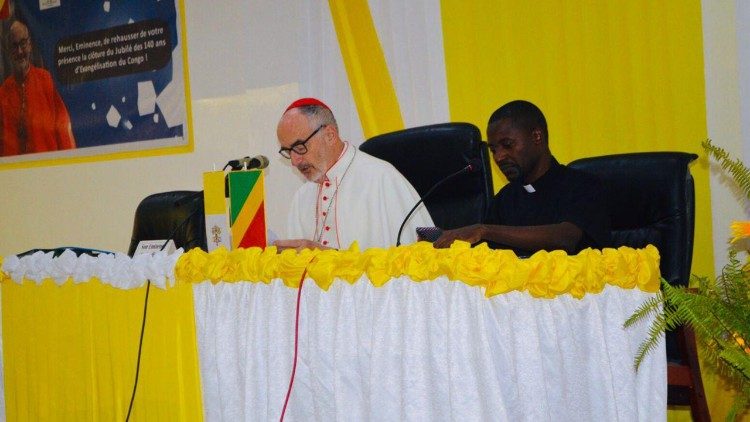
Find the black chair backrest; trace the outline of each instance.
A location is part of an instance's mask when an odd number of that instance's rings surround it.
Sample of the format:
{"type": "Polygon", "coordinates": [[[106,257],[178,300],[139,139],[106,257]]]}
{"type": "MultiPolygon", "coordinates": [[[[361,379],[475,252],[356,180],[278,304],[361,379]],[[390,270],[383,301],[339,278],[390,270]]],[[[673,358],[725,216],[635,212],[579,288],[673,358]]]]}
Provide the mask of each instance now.
{"type": "Polygon", "coordinates": [[[571,162],[568,166],[597,175],[603,182],[611,218],[613,247],[628,246],[638,248],[653,244],[659,250],[661,259],[660,270],[665,280],[674,285],[687,285],[690,277],[694,234],[694,182],[689,170],[689,164],[698,157],[694,154],[681,152],[645,152],[603,156],[581,159],[571,162]]]}
{"type": "Polygon", "coordinates": [[[468,123],[444,123],[406,129],[376,136],[366,141],[360,146],[360,150],[391,163],[414,187],[420,196],[424,196],[434,185],[447,176],[467,166],[468,160],[473,160],[478,168],[473,172],[460,175],[437,188],[425,202],[427,208],[436,226],[446,229],[456,228],[484,221],[493,193],[488,150],[477,127],[468,123]]]}
{"type": "Polygon", "coordinates": [[[176,247],[181,247],[186,251],[195,247],[207,249],[205,226],[204,201],[202,191],[170,191],[150,195],[143,199],[136,209],[132,235],[128,253],[131,257],[135,253],[138,243],[143,240],[174,240],[176,247]]]}

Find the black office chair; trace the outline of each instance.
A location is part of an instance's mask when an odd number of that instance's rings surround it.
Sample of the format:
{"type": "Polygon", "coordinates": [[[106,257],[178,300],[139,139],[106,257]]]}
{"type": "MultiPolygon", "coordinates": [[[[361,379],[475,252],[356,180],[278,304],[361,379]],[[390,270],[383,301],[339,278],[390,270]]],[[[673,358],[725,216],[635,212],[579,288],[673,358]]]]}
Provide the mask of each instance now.
{"type": "MultiPolygon", "coordinates": [[[[582,159],[571,162],[568,166],[597,175],[602,180],[611,217],[613,247],[626,246],[640,248],[652,243],[659,250],[661,258],[660,267],[662,277],[672,285],[687,286],[690,278],[694,236],[695,214],[694,182],[689,170],[689,164],[698,157],[694,154],[679,152],[647,152],[602,156],[582,159]]],[[[668,405],[690,405],[694,422],[710,420],[701,377],[694,332],[690,327],[685,326],[667,334],[668,386],[668,405]]]]}
{"type": "Polygon", "coordinates": [[[389,162],[412,184],[420,196],[424,196],[430,188],[447,176],[465,167],[470,160],[478,167],[473,172],[460,175],[436,189],[424,202],[436,226],[446,229],[452,229],[484,221],[493,195],[492,182],[488,150],[477,127],[468,123],[444,123],[406,129],[376,136],[366,141],[360,146],[360,150],[389,162]]]}
{"type": "Polygon", "coordinates": [[[135,253],[138,243],[143,240],[174,240],[176,247],[181,247],[186,251],[196,247],[207,250],[207,245],[205,229],[205,219],[203,195],[201,191],[170,191],[150,195],[143,199],[136,209],[132,235],[128,253],[131,257],[135,253]]]}

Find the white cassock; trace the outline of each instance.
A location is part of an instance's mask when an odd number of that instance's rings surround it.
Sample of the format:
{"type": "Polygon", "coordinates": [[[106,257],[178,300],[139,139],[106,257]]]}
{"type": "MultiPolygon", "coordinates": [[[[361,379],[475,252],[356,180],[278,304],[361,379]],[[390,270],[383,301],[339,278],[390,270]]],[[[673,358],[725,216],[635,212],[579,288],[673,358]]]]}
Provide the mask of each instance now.
{"type": "MultiPolygon", "coordinates": [[[[287,234],[290,239],[304,239],[318,241],[325,246],[341,249],[348,248],[356,239],[361,250],[373,247],[395,247],[399,228],[410,209],[419,201],[419,196],[413,187],[391,164],[360,151],[346,141],[344,150],[338,160],[326,173],[326,179],[323,183],[305,182],[293,197],[287,225],[287,234]]],[[[415,227],[430,227],[435,225],[423,203],[405,225],[401,238],[402,245],[417,241],[415,227]]]]}

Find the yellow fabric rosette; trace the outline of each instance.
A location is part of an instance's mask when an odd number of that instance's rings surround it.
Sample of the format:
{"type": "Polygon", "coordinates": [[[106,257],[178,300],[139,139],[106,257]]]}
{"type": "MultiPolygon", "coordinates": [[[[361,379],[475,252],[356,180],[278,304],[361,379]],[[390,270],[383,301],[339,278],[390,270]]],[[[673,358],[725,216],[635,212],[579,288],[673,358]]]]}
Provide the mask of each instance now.
{"type": "Polygon", "coordinates": [[[627,260],[623,255],[627,255],[630,248],[623,247],[618,249],[606,248],[602,250],[602,260],[600,265],[602,266],[604,283],[630,289],[635,286],[635,281],[629,278],[629,274],[627,260]]]}
{"type": "Polygon", "coordinates": [[[576,256],[570,256],[566,253],[562,251],[554,251],[549,254],[555,258],[547,259],[548,263],[552,264],[548,272],[547,295],[544,297],[553,297],[568,293],[572,289],[582,270],[584,260],[580,259],[576,256]]]}
{"type": "Polygon", "coordinates": [[[660,256],[656,247],[652,245],[647,245],[646,248],[636,250],[639,256],[639,271],[637,279],[638,288],[647,292],[658,292],[660,289],[660,282],[661,278],[660,269],[660,256]]]}
{"type": "Polygon", "coordinates": [[[603,274],[604,274],[604,269],[602,265],[603,257],[601,250],[587,248],[579,253],[576,257],[576,264],[579,266],[577,275],[572,282],[569,292],[573,297],[581,299],[587,293],[598,293],[602,291],[605,285],[603,274]]]}
{"type": "Polygon", "coordinates": [[[271,246],[265,249],[261,249],[256,247],[240,250],[244,253],[230,254],[235,262],[231,266],[236,272],[231,281],[255,280],[267,283],[274,278],[277,270],[275,265],[277,253],[276,247],[271,246]]]}
{"type": "Polygon", "coordinates": [[[400,275],[401,271],[397,266],[392,264],[395,260],[397,248],[390,248],[386,249],[378,248],[370,248],[363,252],[363,259],[364,270],[372,284],[376,287],[381,287],[389,280],[400,275]]]}
{"type": "Polygon", "coordinates": [[[277,268],[276,277],[281,278],[286,286],[295,288],[299,287],[302,276],[305,271],[319,252],[316,250],[304,249],[298,253],[292,249],[287,249],[277,255],[277,268]]]}
{"type": "Polygon", "coordinates": [[[410,277],[414,281],[422,281],[431,280],[441,275],[439,268],[439,260],[440,251],[433,248],[432,244],[428,242],[419,242],[408,247],[401,247],[395,248],[398,252],[397,258],[393,263],[403,269],[394,271],[410,277]]]}
{"type": "Polygon", "coordinates": [[[327,291],[335,278],[340,278],[352,284],[359,279],[364,272],[364,267],[362,263],[364,259],[359,250],[358,244],[355,241],[348,250],[336,251],[338,250],[328,250],[318,251],[308,267],[308,277],[312,278],[320,288],[327,291]]]}
{"type": "Polygon", "coordinates": [[[494,290],[501,292],[513,290],[519,287],[514,285],[513,281],[508,278],[513,276],[513,268],[518,259],[512,251],[497,251],[490,249],[485,242],[472,248],[468,242],[459,241],[452,244],[443,262],[450,263],[444,270],[449,279],[461,281],[471,286],[488,286],[495,283],[494,290]]]}
{"type": "Polygon", "coordinates": [[[209,258],[209,254],[198,248],[194,248],[179,257],[178,261],[175,267],[175,278],[178,282],[191,283],[201,282],[206,280],[203,269],[209,258]]]}
{"type": "Polygon", "coordinates": [[[525,281],[524,290],[528,291],[533,297],[552,297],[548,292],[549,286],[551,279],[551,275],[555,266],[559,264],[560,259],[568,255],[561,251],[561,254],[553,252],[539,251],[526,260],[528,267],[527,276],[525,281]]]}

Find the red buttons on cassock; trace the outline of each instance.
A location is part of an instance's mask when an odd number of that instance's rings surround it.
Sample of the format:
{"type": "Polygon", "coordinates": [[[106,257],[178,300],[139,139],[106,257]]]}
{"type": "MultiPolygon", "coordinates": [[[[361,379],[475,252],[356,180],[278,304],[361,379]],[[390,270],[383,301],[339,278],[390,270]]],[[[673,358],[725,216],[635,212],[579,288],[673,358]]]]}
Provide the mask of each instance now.
{"type": "Polygon", "coordinates": [[[326,226],[325,229],[327,231],[331,230],[330,229],[330,226],[326,226]]]}
{"type": "Polygon", "coordinates": [[[326,182],[324,183],[325,187],[329,187],[330,186],[330,182],[326,182]]]}
{"type": "Polygon", "coordinates": [[[323,198],[323,201],[325,201],[329,198],[327,196],[323,196],[322,200],[323,198]]]}
{"type": "Polygon", "coordinates": [[[323,213],[322,211],[322,215],[325,216],[328,214],[324,211],[323,213]]]}
{"type": "Polygon", "coordinates": [[[329,243],[325,240],[323,241],[322,242],[323,245],[327,245],[329,243]]]}

